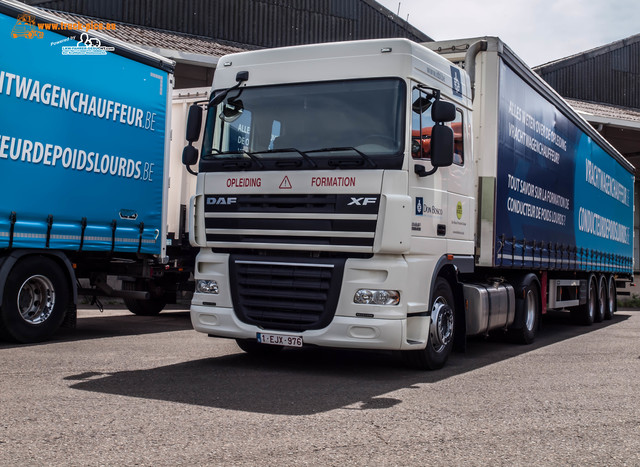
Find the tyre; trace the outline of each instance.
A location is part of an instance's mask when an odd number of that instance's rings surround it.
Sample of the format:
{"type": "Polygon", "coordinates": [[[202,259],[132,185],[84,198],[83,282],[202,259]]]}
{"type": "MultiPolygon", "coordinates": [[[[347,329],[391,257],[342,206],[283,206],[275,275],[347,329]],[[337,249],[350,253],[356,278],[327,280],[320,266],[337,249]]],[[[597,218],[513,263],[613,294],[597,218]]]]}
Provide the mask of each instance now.
{"type": "Polygon", "coordinates": [[[280,352],[283,348],[282,346],[258,343],[257,340],[247,339],[236,339],[236,342],[240,349],[247,353],[254,355],[265,355],[272,354],[280,352]]]}
{"type": "Polygon", "coordinates": [[[509,329],[508,333],[510,340],[516,343],[527,345],[532,343],[535,339],[539,328],[541,309],[541,301],[539,288],[536,282],[530,280],[522,285],[520,290],[517,294],[516,303],[516,316],[513,327],[509,329]]]}
{"type": "Polygon", "coordinates": [[[159,314],[163,310],[166,305],[166,300],[162,299],[150,299],[146,300],[134,299],[124,299],[125,305],[129,311],[137,315],[144,316],[154,316],[159,314]]]}
{"type": "Polygon", "coordinates": [[[588,280],[587,289],[587,300],[585,304],[579,306],[573,314],[576,321],[580,324],[588,326],[594,323],[596,313],[596,309],[598,305],[598,287],[595,275],[590,275],[588,280]]]}
{"type": "Polygon", "coordinates": [[[425,349],[417,350],[403,351],[403,355],[407,363],[414,368],[425,370],[433,370],[442,368],[448,359],[453,347],[455,326],[455,305],[453,293],[449,282],[440,276],[436,281],[433,293],[433,299],[431,307],[431,321],[428,339],[425,349]]]}
{"type": "Polygon", "coordinates": [[[31,343],[44,341],[52,335],[59,327],[64,319],[69,300],[69,285],[64,272],[52,259],[40,256],[28,256],[18,261],[11,270],[4,286],[4,292],[0,314],[0,325],[3,337],[22,343],[31,343]]]}
{"type": "Polygon", "coordinates": [[[617,292],[615,280],[614,275],[609,275],[607,282],[607,304],[604,315],[604,319],[608,320],[612,319],[614,314],[617,310],[617,292]]]}
{"type": "Polygon", "coordinates": [[[607,301],[607,283],[605,275],[601,275],[597,280],[597,300],[595,313],[594,318],[594,322],[601,322],[605,319],[606,309],[608,304],[607,301]]]}
{"type": "MultiPolygon", "coordinates": [[[[162,297],[152,296],[151,298],[146,300],[142,299],[123,298],[125,305],[129,311],[137,315],[144,316],[154,316],[159,314],[163,310],[167,303],[166,299],[162,297]]],[[[149,282],[139,283],[141,282],[122,281],[122,290],[140,290],[138,289],[146,290],[151,288],[149,282]],[[139,285],[139,289],[135,288],[139,285]]]]}

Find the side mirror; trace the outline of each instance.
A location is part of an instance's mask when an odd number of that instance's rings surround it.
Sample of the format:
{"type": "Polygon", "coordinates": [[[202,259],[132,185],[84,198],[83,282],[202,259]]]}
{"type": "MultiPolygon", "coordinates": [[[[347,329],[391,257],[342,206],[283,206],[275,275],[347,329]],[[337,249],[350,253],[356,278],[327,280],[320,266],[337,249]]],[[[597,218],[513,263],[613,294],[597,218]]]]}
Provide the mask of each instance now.
{"type": "Polygon", "coordinates": [[[428,171],[423,166],[418,164],[414,165],[414,172],[420,177],[425,177],[431,175],[436,172],[439,167],[446,167],[452,165],[453,161],[454,147],[454,133],[451,128],[441,123],[435,125],[432,129],[430,144],[432,169],[428,171]]]}
{"type": "Polygon", "coordinates": [[[198,161],[198,149],[193,146],[192,143],[198,140],[202,123],[202,108],[196,104],[192,104],[189,108],[186,127],[186,140],[190,143],[183,148],[182,161],[185,166],[188,172],[194,175],[198,174],[192,170],[190,166],[196,164],[198,161]]]}
{"type": "Polygon", "coordinates": [[[186,140],[192,143],[198,140],[200,135],[200,131],[202,123],[202,109],[198,104],[194,104],[189,107],[186,129],[186,140]]]}
{"type": "Polygon", "coordinates": [[[189,145],[185,146],[183,150],[182,159],[183,164],[185,165],[186,169],[189,173],[193,175],[197,175],[197,173],[190,167],[198,162],[198,149],[193,146],[189,142],[189,145]]]}
{"type": "Polygon", "coordinates": [[[224,122],[230,123],[238,119],[242,115],[243,111],[243,104],[241,100],[237,99],[232,99],[230,98],[227,103],[223,108],[220,117],[224,122]]]}
{"type": "Polygon", "coordinates": [[[431,111],[431,116],[433,121],[437,123],[442,123],[454,121],[456,117],[456,109],[454,104],[449,102],[445,102],[438,99],[432,104],[431,111]]]}
{"type": "Polygon", "coordinates": [[[189,145],[184,147],[182,155],[182,163],[187,166],[193,165],[198,162],[198,149],[191,145],[189,145]]]}
{"type": "Polygon", "coordinates": [[[454,147],[454,132],[451,128],[442,124],[437,124],[432,128],[431,145],[431,162],[434,167],[446,167],[452,165],[453,161],[454,147]]]}

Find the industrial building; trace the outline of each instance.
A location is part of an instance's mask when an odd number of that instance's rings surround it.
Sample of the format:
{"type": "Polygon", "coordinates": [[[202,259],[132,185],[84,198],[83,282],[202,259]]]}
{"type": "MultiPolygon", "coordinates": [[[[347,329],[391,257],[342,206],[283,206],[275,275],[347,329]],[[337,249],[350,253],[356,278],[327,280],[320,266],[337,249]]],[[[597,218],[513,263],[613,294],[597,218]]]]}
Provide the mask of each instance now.
{"type": "Polygon", "coordinates": [[[115,30],[100,31],[108,36],[136,45],[176,61],[175,89],[210,86],[218,59],[225,54],[249,50],[324,42],[391,37],[404,37],[421,43],[433,40],[374,0],[132,0],[123,1],[103,0],[23,0],[26,4],[49,10],[68,21],[86,23],[92,20],[116,24],[115,30]]]}

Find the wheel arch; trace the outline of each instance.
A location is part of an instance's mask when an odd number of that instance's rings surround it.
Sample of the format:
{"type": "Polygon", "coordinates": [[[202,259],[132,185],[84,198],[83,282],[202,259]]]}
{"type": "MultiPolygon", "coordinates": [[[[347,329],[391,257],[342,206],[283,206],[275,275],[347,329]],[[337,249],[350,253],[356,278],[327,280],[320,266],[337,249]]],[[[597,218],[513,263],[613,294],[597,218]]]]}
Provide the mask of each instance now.
{"type": "Polygon", "coordinates": [[[536,285],[538,292],[538,297],[540,301],[539,305],[541,310],[543,309],[543,304],[546,300],[546,297],[543,297],[543,291],[542,284],[539,277],[535,273],[529,272],[527,273],[516,277],[511,281],[511,285],[513,285],[516,299],[515,314],[513,322],[511,326],[512,329],[521,329],[524,325],[524,319],[523,310],[518,306],[518,302],[525,299],[524,295],[527,288],[532,284],[536,285]]]}
{"type": "MultiPolygon", "coordinates": [[[[516,295],[516,299],[522,299],[525,297],[520,295],[524,292],[524,288],[532,284],[536,284],[541,295],[542,294],[542,285],[539,278],[535,273],[530,272],[516,278],[513,282],[514,290],[516,295]]],[[[545,299],[541,296],[540,299],[542,300],[545,299]]]]}
{"type": "Polygon", "coordinates": [[[438,260],[431,279],[428,304],[433,302],[433,293],[437,279],[440,277],[444,278],[449,284],[454,296],[455,311],[454,350],[460,352],[466,351],[466,315],[464,309],[463,289],[461,284],[458,280],[458,273],[473,273],[475,269],[474,257],[468,256],[456,256],[444,255],[438,260]]]}
{"type": "Polygon", "coordinates": [[[31,256],[37,256],[46,257],[52,259],[61,269],[65,273],[64,276],[70,291],[69,299],[74,306],[77,302],[77,283],[75,279],[75,273],[72,264],[63,252],[56,250],[39,250],[17,249],[12,251],[7,255],[3,256],[0,260],[0,303],[2,303],[6,281],[11,271],[17,262],[22,259],[31,256]]]}

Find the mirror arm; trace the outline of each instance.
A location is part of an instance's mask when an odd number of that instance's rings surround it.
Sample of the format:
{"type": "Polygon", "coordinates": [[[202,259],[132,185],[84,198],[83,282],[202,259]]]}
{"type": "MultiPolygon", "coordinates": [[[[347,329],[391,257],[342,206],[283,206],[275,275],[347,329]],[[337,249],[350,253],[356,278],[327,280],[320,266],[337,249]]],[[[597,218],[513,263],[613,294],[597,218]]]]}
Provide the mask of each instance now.
{"type": "Polygon", "coordinates": [[[438,169],[438,167],[433,167],[431,170],[427,171],[424,166],[417,164],[415,165],[414,166],[414,171],[418,176],[422,178],[423,177],[429,176],[435,173],[438,169]]]}
{"type": "Polygon", "coordinates": [[[199,175],[198,174],[198,172],[195,172],[193,169],[192,170],[190,165],[185,165],[186,170],[191,174],[195,176],[199,175]]]}
{"type": "MultiPolygon", "coordinates": [[[[249,75],[247,71],[241,71],[237,73],[236,78],[237,83],[235,85],[219,94],[211,97],[208,105],[216,106],[222,102],[226,98],[230,92],[239,88],[242,84],[244,82],[248,80],[249,75]]],[[[242,90],[234,97],[237,99],[242,91],[242,90]]]]}

